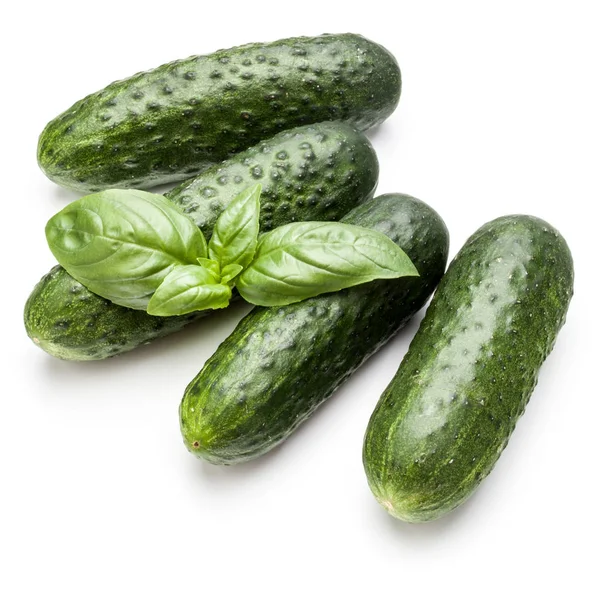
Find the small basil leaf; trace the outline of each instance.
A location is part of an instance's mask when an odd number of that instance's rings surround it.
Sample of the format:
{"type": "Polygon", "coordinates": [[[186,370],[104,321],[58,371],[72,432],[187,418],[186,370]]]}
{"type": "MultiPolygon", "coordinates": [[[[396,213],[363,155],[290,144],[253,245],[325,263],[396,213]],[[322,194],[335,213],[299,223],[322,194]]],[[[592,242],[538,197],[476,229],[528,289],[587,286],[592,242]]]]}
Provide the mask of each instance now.
{"type": "Polygon", "coordinates": [[[384,234],[365,228],[347,224],[326,222],[304,222],[284,225],[261,237],[254,260],[237,280],[236,286],[242,297],[253,304],[271,306],[291,304],[323,293],[335,291],[377,279],[387,279],[408,276],[418,276],[418,272],[406,254],[384,234]]]}
{"type": "Polygon", "coordinates": [[[218,261],[221,267],[231,264],[238,264],[245,268],[251,261],[256,250],[259,228],[260,202],[261,185],[257,185],[243,191],[232,200],[217,219],[208,247],[209,258],[218,261]]]}
{"type": "Polygon", "coordinates": [[[159,316],[169,316],[180,315],[200,310],[224,308],[228,305],[231,297],[231,290],[229,286],[217,283],[210,272],[203,267],[196,265],[175,266],[158,288],[148,303],[147,312],[152,315],[159,316]]]}
{"type": "Polygon", "coordinates": [[[201,266],[205,268],[214,276],[215,280],[220,280],[221,274],[221,270],[218,262],[207,258],[198,258],[197,261],[201,266]]]}
{"type": "Polygon", "coordinates": [[[229,264],[222,269],[221,273],[220,282],[224,284],[232,282],[243,269],[242,265],[234,264],[229,264]]]}
{"type": "Polygon", "coordinates": [[[135,309],[145,309],[150,297],[175,265],[196,263],[196,258],[207,254],[206,242],[200,230],[190,219],[167,202],[163,196],[135,190],[108,190],[86,196],[72,203],[50,219],[46,227],[46,235],[51,251],[68,273],[93,292],[118,304],[135,309]]]}

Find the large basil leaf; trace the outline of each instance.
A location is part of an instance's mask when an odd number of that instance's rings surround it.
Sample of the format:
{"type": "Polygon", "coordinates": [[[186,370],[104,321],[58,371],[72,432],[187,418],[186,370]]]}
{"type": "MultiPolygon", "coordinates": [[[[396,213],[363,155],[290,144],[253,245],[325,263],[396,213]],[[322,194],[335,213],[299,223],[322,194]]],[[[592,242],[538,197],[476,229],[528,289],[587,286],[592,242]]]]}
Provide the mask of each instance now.
{"type": "Polygon", "coordinates": [[[208,248],[209,258],[219,262],[221,269],[230,264],[237,264],[245,268],[251,261],[256,251],[259,229],[260,201],[261,185],[256,185],[243,191],[232,200],[217,219],[208,248]]]}
{"type": "Polygon", "coordinates": [[[175,266],[158,288],[148,304],[147,311],[150,315],[161,316],[167,316],[180,315],[199,310],[223,308],[228,305],[232,294],[230,286],[218,283],[207,269],[198,265],[175,266]]]}
{"type": "Polygon", "coordinates": [[[406,276],[418,276],[418,272],[408,257],[393,241],[383,234],[369,229],[347,224],[326,222],[304,222],[285,225],[261,237],[254,259],[247,269],[237,279],[236,286],[243,298],[254,304],[266,306],[285,305],[324,293],[335,291],[380,278],[388,279],[406,276]]]}
{"type": "Polygon", "coordinates": [[[186,216],[168,203],[163,196],[135,190],[108,190],[86,196],[70,204],[50,219],[46,227],[46,235],[51,251],[67,272],[93,292],[123,306],[145,310],[150,297],[175,265],[196,263],[197,257],[207,257],[206,242],[199,228],[186,216]]]}

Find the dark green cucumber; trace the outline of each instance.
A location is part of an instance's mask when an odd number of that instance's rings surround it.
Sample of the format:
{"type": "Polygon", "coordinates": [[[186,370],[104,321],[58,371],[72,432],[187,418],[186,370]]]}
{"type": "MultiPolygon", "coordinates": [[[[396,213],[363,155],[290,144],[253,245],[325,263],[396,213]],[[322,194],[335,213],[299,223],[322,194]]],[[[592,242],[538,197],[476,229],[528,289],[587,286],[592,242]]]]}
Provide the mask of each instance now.
{"type": "Polygon", "coordinates": [[[490,472],[504,448],[536,385],[539,369],[552,348],[559,330],[564,323],[573,288],[573,263],[567,244],[557,231],[547,223],[535,217],[517,215],[499,218],[483,226],[469,239],[450,265],[438,288],[416,335],[396,375],[383,394],[370,420],[365,437],[363,460],[369,484],[376,498],[391,515],[407,521],[428,521],[442,516],[464,502],[490,472]]]}
{"type": "Polygon", "coordinates": [[[380,123],[392,113],[399,101],[401,86],[400,72],[394,57],[381,46],[354,33],[285,39],[267,44],[252,44],[176,61],[113,83],[81,100],[49,123],[40,136],[38,147],[38,163],[47,176],[60,185],[86,191],[96,191],[112,187],[146,187],[180,180],[251,146],[283,130],[306,124],[336,120],[348,121],[361,131],[380,123]]]}
{"type": "Polygon", "coordinates": [[[364,362],[423,306],[444,272],[448,249],[448,232],[441,218],[427,205],[409,196],[390,194],[378,197],[352,210],[342,221],[381,231],[401,246],[412,260],[421,276],[394,280],[379,280],[286,306],[271,308],[255,307],[239,324],[232,334],[224,341],[187,388],[180,407],[180,423],[185,444],[192,453],[213,463],[226,464],[249,460],[266,452],[284,440],[364,362]]]}
{"type": "MultiPolygon", "coordinates": [[[[256,183],[261,183],[261,230],[266,231],[289,222],[304,220],[338,220],[359,203],[372,197],[378,180],[378,162],[374,150],[364,135],[342,122],[329,122],[301,127],[283,132],[206,171],[167,194],[167,198],[191,217],[209,238],[218,215],[240,191],[256,183]]],[[[60,267],[55,267],[37,285],[26,303],[24,320],[28,335],[43,349],[54,356],[69,360],[89,360],[102,359],[122,353],[178,330],[191,321],[209,313],[205,311],[181,317],[153,317],[144,312],[115,305],[87,290],[60,267]]]]}

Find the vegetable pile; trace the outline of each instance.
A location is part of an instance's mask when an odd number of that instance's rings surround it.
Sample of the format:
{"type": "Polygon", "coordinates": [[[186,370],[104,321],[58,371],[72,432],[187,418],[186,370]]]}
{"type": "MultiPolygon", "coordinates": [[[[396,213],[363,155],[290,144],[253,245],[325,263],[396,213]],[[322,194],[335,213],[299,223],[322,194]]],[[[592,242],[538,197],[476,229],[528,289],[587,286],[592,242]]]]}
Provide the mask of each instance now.
{"type": "MultiPolygon", "coordinates": [[[[262,186],[261,198],[260,231],[265,232],[289,222],[312,220],[337,221],[358,204],[372,197],[377,184],[379,169],[375,152],[365,136],[343,122],[325,122],[284,131],[204,171],[196,177],[185,181],[165,194],[165,198],[191,218],[209,240],[217,218],[234,197],[246,188],[258,183],[262,186]]],[[[25,323],[29,336],[45,350],[54,356],[68,360],[97,360],[120,354],[180,330],[188,324],[211,313],[201,311],[178,317],[155,317],[143,311],[129,309],[110,302],[88,290],[58,265],[42,278],[28,299],[25,309],[25,323]]]]}
{"type": "Polygon", "coordinates": [[[281,443],[371,355],[397,333],[434,293],[433,299],[399,370],[379,400],[365,433],[363,461],[368,483],[378,502],[394,517],[416,522],[439,518],[463,503],[493,468],[534,390],[539,370],[564,323],[573,290],[573,265],[569,248],[559,232],[543,220],[529,215],[508,215],[483,225],[464,245],[444,275],[449,247],[448,231],[441,217],[424,202],[403,194],[374,195],[379,169],[374,149],[361,131],[383,122],[397,108],[401,86],[400,69],[387,49],[356,34],[284,39],[270,44],[253,44],[174,62],[114,83],[80,101],[49,123],[39,138],[38,163],[56,183],[91,193],[73,202],[50,219],[46,227],[47,243],[59,264],[37,284],[25,306],[25,327],[32,340],[49,354],[65,360],[97,360],[114,356],[171,333],[241,297],[255,306],[221,345],[186,389],[179,410],[183,440],[191,454],[220,465],[252,460],[281,443]],[[142,189],[187,178],[164,196],[142,189]]]}

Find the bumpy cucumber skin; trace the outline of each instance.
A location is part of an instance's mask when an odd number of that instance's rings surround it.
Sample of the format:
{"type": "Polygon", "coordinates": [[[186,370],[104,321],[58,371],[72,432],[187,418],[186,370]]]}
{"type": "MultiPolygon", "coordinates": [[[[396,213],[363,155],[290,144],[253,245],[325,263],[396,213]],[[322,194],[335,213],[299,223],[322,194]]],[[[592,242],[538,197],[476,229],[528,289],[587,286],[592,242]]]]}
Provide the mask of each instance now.
{"type": "Polygon", "coordinates": [[[532,216],[514,215],[499,218],[481,227],[466,243],[452,262],[438,289],[397,373],[383,394],[370,420],[365,436],[363,461],[369,485],[377,500],[393,517],[412,522],[430,521],[444,515],[464,502],[490,472],[504,448],[536,385],[539,369],[552,348],[564,322],[573,290],[573,262],[568,246],[560,234],[546,222],[532,216]]]}
{"type": "Polygon", "coordinates": [[[377,156],[368,139],[350,125],[340,122],[326,122],[301,127],[279,133],[269,140],[263,141],[217,166],[212,167],[197,177],[185,182],[167,194],[168,198],[195,221],[208,239],[218,217],[235,194],[259,182],[262,186],[260,227],[263,232],[291,222],[309,220],[327,221],[338,220],[361,201],[372,198],[377,184],[379,171],[377,156]]]}
{"type": "Polygon", "coordinates": [[[49,123],[39,138],[38,163],[47,176],[60,185],[85,191],[96,191],[112,187],[145,187],[182,180],[210,165],[221,161],[283,130],[306,124],[336,120],[348,121],[361,131],[380,123],[392,113],[399,101],[401,86],[400,72],[394,56],[379,45],[354,33],[306,38],[290,38],[267,44],[252,44],[176,61],[113,83],[81,100],[49,123]]]}
{"type": "Polygon", "coordinates": [[[380,280],[290,305],[272,308],[256,307],[242,320],[234,331],[221,345],[186,389],[180,408],[180,423],[185,445],[194,455],[216,464],[240,463],[262,455],[284,440],[364,362],[423,306],[444,272],[448,249],[448,232],[441,218],[425,204],[404,194],[382,195],[354,209],[342,221],[375,229],[388,235],[410,256],[422,277],[380,280]]]}
{"type": "Polygon", "coordinates": [[[181,329],[186,325],[209,312],[195,313],[167,319],[149,315],[144,311],[129,309],[117,305],[92,293],[57,265],[41,279],[26,302],[25,311],[25,323],[28,334],[32,340],[49,354],[65,360],[90,360],[103,358],[122,353],[181,329]]]}
{"type": "MultiPolygon", "coordinates": [[[[283,132],[210,169],[166,194],[167,198],[192,218],[208,239],[218,216],[236,194],[255,183],[262,184],[260,227],[263,232],[292,221],[309,220],[338,220],[359,203],[372,197],[377,184],[379,169],[376,155],[366,136],[341,121],[304,126],[283,132]]],[[[24,321],[28,336],[49,354],[67,360],[98,360],[117,355],[179,330],[189,323],[212,312],[204,311],[181,317],[154,317],[144,312],[116,305],[88,291],[58,265],[38,283],[26,303],[24,321]]]]}

